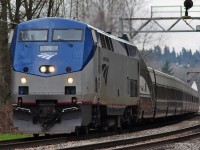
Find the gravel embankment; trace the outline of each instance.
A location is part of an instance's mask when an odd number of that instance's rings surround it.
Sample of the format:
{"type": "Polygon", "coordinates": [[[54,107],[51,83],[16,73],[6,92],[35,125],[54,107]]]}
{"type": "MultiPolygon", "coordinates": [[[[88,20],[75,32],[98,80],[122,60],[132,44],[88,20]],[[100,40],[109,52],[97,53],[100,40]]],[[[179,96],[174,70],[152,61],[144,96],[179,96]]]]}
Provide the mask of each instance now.
{"type": "Polygon", "coordinates": [[[180,143],[176,143],[171,145],[167,145],[160,147],[152,149],[149,150],[200,150],[200,138],[196,139],[195,139],[188,141],[187,141],[180,143]]]}
{"type": "MultiPolygon", "coordinates": [[[[74,141],[67,142],[53,145],[33,147],[34,148],[28,148],[25,150],[52,150],[62,148],[71,147],[80,145],[96,143],[105,141],[109,141],[121,139],[124,139],[128,137],[136,137],[154,134],[166,132],[180,129],[192,126],[198,124],[200,124],[200,120],[199,122],[200,117],[199,117],[188,120],[184,121],[183,121],[174,125],[167,126],[154,129],[147,130],[130,133],[123,134],[119,135],[115,135],[101,138],[96,138],[88,140],[74,141]]],[[[156,148],[159,150],[163,149],[186,150],[191,149],[193,150],[200,149],[200,143],[198,139],[197,140],[189,141],[183,143],[179,143],[167,146],[163,146],[162,148],[156,148]]],[[[19,150],[26,149],[24,148],[23,148],[19,150]]]]}

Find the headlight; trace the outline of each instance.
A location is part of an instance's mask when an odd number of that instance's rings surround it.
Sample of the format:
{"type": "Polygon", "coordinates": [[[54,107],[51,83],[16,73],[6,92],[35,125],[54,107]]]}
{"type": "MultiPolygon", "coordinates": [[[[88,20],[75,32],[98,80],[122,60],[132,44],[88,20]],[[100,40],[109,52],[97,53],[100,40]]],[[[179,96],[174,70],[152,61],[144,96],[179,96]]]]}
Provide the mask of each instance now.
{"type": "Polygon", "coordinates": [[[27,82],[27,79],[24,77],[21,78],[21,83],[24,84],[28,83],[27,82]]]}
{"type": "Polygon", "coordinates": [[[40,72],[45,73],[47,70],[46,66],[41,66],[40,68],[40,72]]]}
{"type": "Polygon", "coordinates": [[[74,80],[72,77],[71,77],[67,78],[67,80],[68,84],[72,84],[74,80]]]}
{"type": "Polygon", "coordinates": [[[55,71],[55,67],[53,66],[49,66],[49,68],[48,69],[50,73],[56,72],[55,71]]]}

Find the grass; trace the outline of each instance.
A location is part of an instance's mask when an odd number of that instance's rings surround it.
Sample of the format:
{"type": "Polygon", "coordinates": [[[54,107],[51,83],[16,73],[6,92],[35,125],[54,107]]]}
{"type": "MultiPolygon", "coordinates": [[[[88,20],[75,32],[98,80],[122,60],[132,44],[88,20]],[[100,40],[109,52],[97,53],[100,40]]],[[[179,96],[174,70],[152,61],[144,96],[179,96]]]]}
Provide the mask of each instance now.
{"type": "Polygon", "coordinates": [[[29,137],[30,137],[34,136],[30,134],[0,134],[0,141],[7,140],[17,139],[29,137]]]}

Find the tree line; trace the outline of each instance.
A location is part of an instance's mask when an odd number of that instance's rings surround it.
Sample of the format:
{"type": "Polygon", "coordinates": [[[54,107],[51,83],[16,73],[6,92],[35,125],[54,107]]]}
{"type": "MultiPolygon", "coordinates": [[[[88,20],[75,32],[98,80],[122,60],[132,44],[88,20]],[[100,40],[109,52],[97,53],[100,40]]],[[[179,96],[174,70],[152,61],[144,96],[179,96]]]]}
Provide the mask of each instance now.
{"type": "Polygon", "coordinates": [[[155,61],[159,63],[161,62],[165,63],[167,61],[169,63],[175,63],[184,67],[192,66],[193,67],[198,64],[200,64],[200,51],[196,50],[193,54],[191,49],[187,49],[183,47],[182,48],[180,52],[176,53],[176,52],[175,48],[170,49],[168,46],[166,46],[162,49],[159,45],[155,46],[153,47],[155,48],[152,48],[145,50],[142,51],[142,54],[146,60],[147,61],[155,61]]]}

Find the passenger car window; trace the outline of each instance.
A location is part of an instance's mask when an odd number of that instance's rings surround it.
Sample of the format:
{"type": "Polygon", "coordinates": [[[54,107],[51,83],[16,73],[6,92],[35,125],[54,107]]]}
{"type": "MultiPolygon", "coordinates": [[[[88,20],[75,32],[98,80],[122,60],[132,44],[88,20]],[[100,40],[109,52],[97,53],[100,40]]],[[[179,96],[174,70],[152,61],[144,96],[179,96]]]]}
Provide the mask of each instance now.
{"type": "Polygon", "coordinates": [[[47,41],[48,39],[48,30],[21,30],[19,34],[19,41],[29,42],[40,41],[47,41]]]}
{"type": "Polygon", "coordinates": [[[58,30],[53,30],[53,41],[57,41],[61,40],[66,41],[82,41],[82,37],[83,31],[79,29],[68,29],[62,30],[64,29],[60,29],[58,30]]]}

